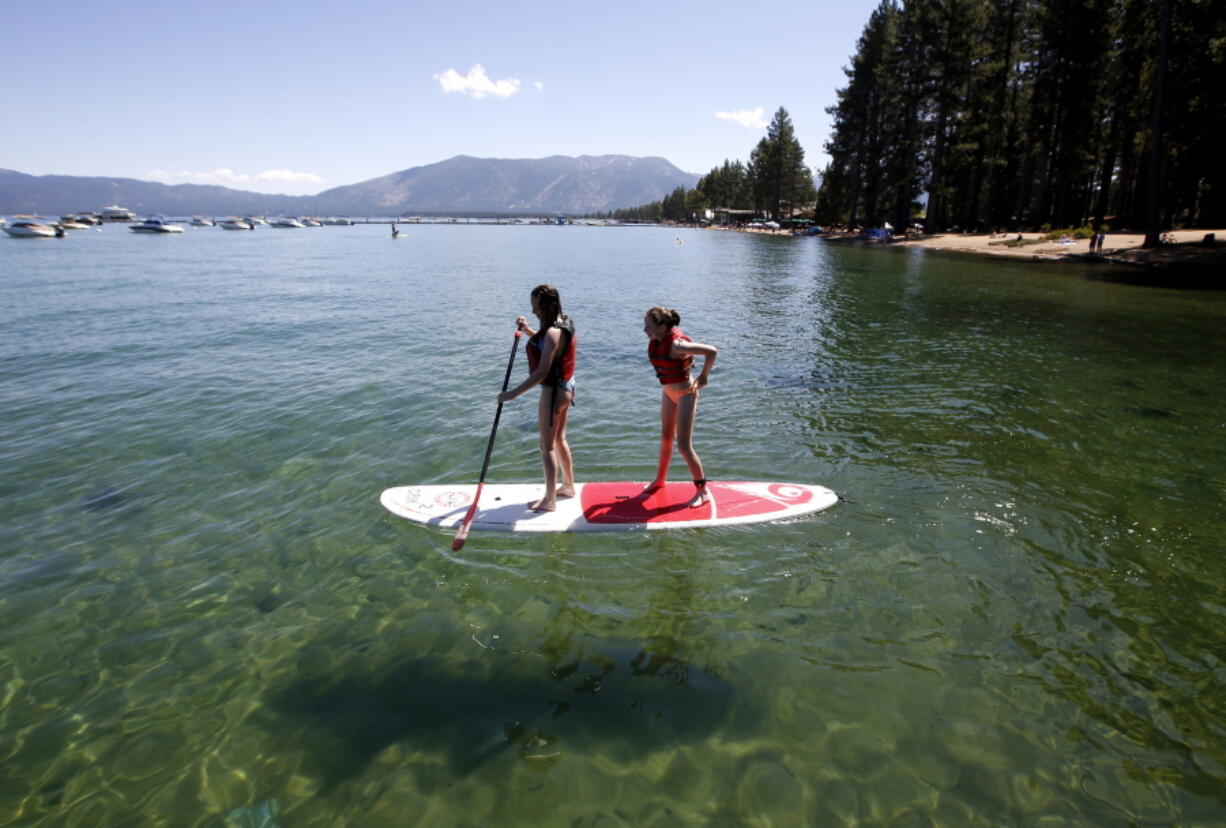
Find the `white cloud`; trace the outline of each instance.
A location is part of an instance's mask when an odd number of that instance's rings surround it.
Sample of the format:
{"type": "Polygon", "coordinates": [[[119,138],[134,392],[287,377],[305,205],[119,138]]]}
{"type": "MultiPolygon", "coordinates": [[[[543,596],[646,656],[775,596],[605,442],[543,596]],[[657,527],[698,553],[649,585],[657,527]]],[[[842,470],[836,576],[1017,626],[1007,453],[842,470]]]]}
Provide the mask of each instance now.
{"type": "Polygon", "coordinates": [[[758,129],[767,127],[768,123],[764,118],[764,110],[761,106],[752,110],[720,111],[714,113],[717,118],[735,121],[743,126],[750,128],[758,129]]]}
{"type": "Polygon", "coordinates": [[[326,179],[313,173],[299,172],[283,169],[272,169],[254,175],[236,172],[228,168],[220,168],[210,171],[197,171],[181,170],[175,174],[161,169],[156,169],[147,174],[150,179],[165,182],[186,182],[202,184],[214,184],[226,186],[241,184],[264,183],[270,182],[300,184],[324,184],[326,179]]]}
{"type": "Polygon", "coordinates": [[[256,177],[258,181],[271,181],[295,183],[305,183],[320,184],[325,183],[325,179],[315,174],[281,169],[265,170],[256,177]]]}
{"type": "Polygon", "coordinates": [[[444,93],[456,92],[477,99],[490,95],[506,98],[519,92],[521,83],[518,79],[510,78],[493,81],[487,75],[483,66],[476,64],[469,71],[467,75],[461,75],[453,69],[448,69],[442,73],[433,76],[439,82],[444,93]]]}
{"type": "Polygon", "coordinates": [[[534,82],[533,86],[535,87],[538,92],[543,91],[544,85],[540,81],[534,82]]]}

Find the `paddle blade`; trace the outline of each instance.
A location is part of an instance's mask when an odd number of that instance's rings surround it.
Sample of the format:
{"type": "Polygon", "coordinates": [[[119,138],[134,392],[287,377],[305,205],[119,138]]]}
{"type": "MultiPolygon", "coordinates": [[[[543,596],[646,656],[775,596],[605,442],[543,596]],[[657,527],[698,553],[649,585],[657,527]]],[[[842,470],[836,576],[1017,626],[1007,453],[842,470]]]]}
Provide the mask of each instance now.
{"type": "Polygon", "coordinates": [[[466,541],[476,514],[481,493],[483,487],[483,483],[479,483],[471,505],[453,540],[452,551],[457,552],[462,549],[466,541]]]}

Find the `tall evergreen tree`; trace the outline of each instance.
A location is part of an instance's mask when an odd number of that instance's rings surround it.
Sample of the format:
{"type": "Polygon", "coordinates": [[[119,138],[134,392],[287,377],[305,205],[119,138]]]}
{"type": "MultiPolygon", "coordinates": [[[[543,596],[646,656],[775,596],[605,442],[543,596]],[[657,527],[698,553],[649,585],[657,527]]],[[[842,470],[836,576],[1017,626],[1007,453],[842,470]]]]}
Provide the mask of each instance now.
{"type": "Polygon", "coordinates": [[[818,199],[818,220],[824,223],[845,223],[858,226],[864,213],[862,205],[867,192],[870,214],[876,215],[876,194],[879,190],[884,160],[881,143],[882,124],[888,92],[885,83],[891,77],[886,67],[895,43],[898,9],[894,0],[883,0],[872,13],[859,40],[850,67],[844,69],[849,85],[837,91],[837,103],[826,111],[834,117],[834,130],[825,148],[831,160],[822,173],[822,189],[818,199]]]}
{"type": "Polygon", "coordinates": [[[794,206],[809,208],[816,194],[810,172],[804,163],[804,151],[795,136],[794,128],[787,110],[781,106],[766,129],[767,133],[751,153],[752,181],[755,209],[777,219],[790,218],[794,206]]]}
{"type": "Polygon", "coordinates": [[[1226,70],[1226,18],[1210,0],[926,0],[902,4],[883,0],[868,19],[832,113],[834,124],[826,149],[830,156],[817,201],[820,221],[876,224],[883,215],[904,226],[918,196],[927,195],[927,227],[1071,226],[1088,220],[1137,227],[1219,223],[1226,219],[1226,157],[1216,151],[1215,136],[1226,133],[1226,98],[1214,92],[1226,70]]]}

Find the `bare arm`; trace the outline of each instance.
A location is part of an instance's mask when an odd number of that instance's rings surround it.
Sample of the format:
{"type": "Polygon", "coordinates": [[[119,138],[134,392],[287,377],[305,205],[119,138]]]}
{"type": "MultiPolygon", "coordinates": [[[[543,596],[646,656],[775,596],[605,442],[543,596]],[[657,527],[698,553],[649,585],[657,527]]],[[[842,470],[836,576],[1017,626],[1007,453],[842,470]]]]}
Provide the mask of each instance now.
{"type": "Polygon", "coordinates": [[[718,349],[713,346],[696,342],[675,342],[669,355],[673,358],[682,358],[686,356],[703,356],[703,365],[701,371],[694,381],[697,387],[704,387],[707,383],[717,357],[718,349]]]}
{"type": "Polygon", "coordinates": [[[521,384],[510,390],[499,394],[497,402],[502,403],[511,401],[542,382],[547,377],[561,337],[561,331],[556,328],[551,328],[544,338],[541,359],[536,369],[521,384]]]}

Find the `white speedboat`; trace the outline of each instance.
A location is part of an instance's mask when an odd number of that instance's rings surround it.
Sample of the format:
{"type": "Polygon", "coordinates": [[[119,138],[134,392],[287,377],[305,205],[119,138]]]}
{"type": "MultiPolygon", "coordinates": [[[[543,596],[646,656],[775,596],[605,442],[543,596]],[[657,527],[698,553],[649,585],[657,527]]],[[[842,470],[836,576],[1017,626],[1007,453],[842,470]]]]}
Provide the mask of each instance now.
{"type": "Polygon", "coordinates": [[[73,218],[61,217],[60,221],[55,225],[65,230],[81,230],[90,229],[90,225],[81,222],[73,218]]]}
{"type": "Polygon", "coordinates": [[[211,219],[199,216],[194,216],[190,222],[192,226],[202,227],[215,226],[215,222],[211,219]]]}
{"type": "Polygon", "coordinates": [[[281,228],[303,228],[304,224],[294,218],[284,217],[280,217],[269,220],[270,227],[281,228]]]}
{"type": "Polygon", "coordinates": [[[12,237],[19,238],[60,237],[64,237],[64,230],[54,226],[32,221],[23,220],[12,223],[1,228],[12,237]]]}
{"type": "Polygon", "coordinates": [[[219,226],[223,229],[228,230],[254,230],[254,224],[248,219],[240,219],[235,218],[231,219],[226,219],[219,222],[219,226]]]}
{"type": "Polygon", "coordinates": [[[329,225],[351,226],[353,223],[349,218],[330,218],[324,220],[322,224],[329,225]]]}
{"type": "Polygon", "coordinates": [[[136,232],[168,234],[183,232],[183,228],[159,218],[150,218],[138,224],[131,225],[130,229],[136,232]]]}
{"type": "Polygon", "coordinates": [[[305,217],[301,219],[303,226],[312,227],[317,227],[322,226],[322,222],[318,219],[311,217],[305,217]]]}

